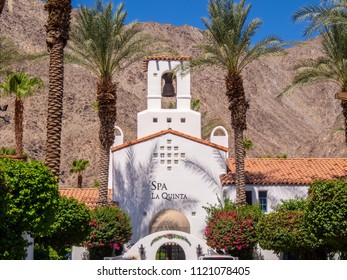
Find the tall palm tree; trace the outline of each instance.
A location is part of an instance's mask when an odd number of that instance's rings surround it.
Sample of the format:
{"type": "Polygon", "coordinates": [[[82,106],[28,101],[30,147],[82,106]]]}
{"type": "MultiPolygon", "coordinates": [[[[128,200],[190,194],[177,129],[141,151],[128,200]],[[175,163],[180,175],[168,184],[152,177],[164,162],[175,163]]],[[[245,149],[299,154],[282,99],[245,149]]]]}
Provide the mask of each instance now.
{"type": "Polygon", "coordinates": [[[100,124],[99,131],[99,181],[100,185],[99,190],[99,204],[103,205],[107,204],[108,173],[109,157],[110,149],[114,140],[114,126],[117,116],[117,84],[115,80],[120,71],[134,62],[144,57],[146,48],[151,42],[148,37],[142,34],[139,25],[135,23],[126,26],[125,21],[127,14],[122,3],[120,4],[115,11],[111,2],[104,6],[102,0],[96,0],[95,8],[89,8],[82,6],[79,11],[79,15],[76,25],[72,28],[68,58],[73,62],[82,65],[92,73],[97,79],[96,99],[98,106],[98,115],[100,124]]]}
{"type": "Polygon", "coordinates": [[[251,39],[256,33],[262,24],[260,19],[249,20],[248,17],[251,9],[251,5],[246,5],[245,0],[242,0],[236,3],[232,0],[209,0],[208,10],[209,12],[209,18],[202,18],[203,22],[208,30],[202,32],[208,43],[198,46],[202,50],[203,55],[191,61],[191,68],[195,68],[203,65],[215,65],[224,70],[225,75],[226,95],[231,116],[231,125],[234,131],[234,143],[236,174],[236,204],[246,204],[245,191],[244,154],[244,132],[247,128],[246,113],[249,107],[249,103],[246,99],[241,72],[248,64],[262,56],[280,51],[283,44],[277,36],[271,36],[254,45],[251,44],[251,39]]]}
{"type": "Polygon", "coordinates": [[[282,95],[292,92],[297,88],[306,85],[323,82],[329,82],[338,85],[341,91],[338,95],[340,94],[345,97],[341,101],[342,111],[344,116],[345,130],[345,140],[347,145],[347,28],[342,25],[330,25],[321,32],[323,48],[325,56],[314,60],[306,60],[295,66],[296,74],[293,79],[292,84],[285,89],[282,95]]]}
{"type": "Polygon", "coordinates": [[[11,75],[6,75],[4,83],[0,84],[0,90],[7,96],[15,93],[15,110],[14,114],[15,122],[15,130],[16,152],[17,155],[23,155],[23,128],[24,106],[24,99],[29,97],[33,95],[37,90],[43,87],[43,82],[39,77],[30,78],[27,73],[21,72],[23,73],[15,73],[11,75]]]}
{"type": "Polygon", "coordinates": [[[47,48],[50,55],[49,72],[49,85],[48,104],[47,127],[46,152],[46,159],[45,157],[46,166],[50,168],[54,176],[59,176],[60,172],[61,134],[63,108],[64,74],[64,49],[67,43],[69,36],[70,19],[71,9],[71,0],[47,0],[44,6],[45,9],[48,13],[48,18],[46,26],[47,37],[46,38],[47,48]]]}
{"type": "Polygon", "coordinates": [[[78,160],[73,160],[72,165],[72,167],[69,171],[70,174],[77,174],[78,178],[77,182],[77,186],[78,188],[82,188],[83,173],[86,169],[89,163],[89,161],[88,160],[80,159],[78,160]]]}
{"type": "Polygon", "coordinates": [[[293,18],[295,22],[306,21],[310,21],[304,33],[307,36],[320,29],[324,26],[328,27],[332,24],[340,24],[347,28],[347,0],[321,0],[321,3],[318,5],[307,5],[301,8],[296,12],[294,13],[293,18]]]}

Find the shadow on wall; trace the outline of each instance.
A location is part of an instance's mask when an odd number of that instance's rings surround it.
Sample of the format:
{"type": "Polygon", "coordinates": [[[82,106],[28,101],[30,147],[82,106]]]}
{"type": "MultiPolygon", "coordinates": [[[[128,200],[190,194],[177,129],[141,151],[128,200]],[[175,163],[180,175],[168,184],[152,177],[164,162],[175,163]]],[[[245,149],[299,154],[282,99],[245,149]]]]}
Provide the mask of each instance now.
{"type": "Polygon", "coordinates": [[[150,151],[147,163],[139,163],[136,159],[135,153],[133,147],[129,147],[127,150],[127,156],[124,170],[122,171],[119,165],[113,169],[113,178],[115,178],[116,189],[115,191],[119,194],[118,201],[121,208],[130,215],[133,229],[133,240],[137,240],[149,233],[149,223],[147,213],[157,213],[162,210],[171,209],[175,209],[183,211],[193,208],[197,204],[197,200],[193,199],[189,199],[177,202],[174,200],[171,201],[167,200],[161,202],[154,205],[153,199],[151,197],[151,190],[150,183],[152,180],[157,167],[157,160],[153,160],[153,155],[156,150],[158,145],[156,143],[150,151]]]}

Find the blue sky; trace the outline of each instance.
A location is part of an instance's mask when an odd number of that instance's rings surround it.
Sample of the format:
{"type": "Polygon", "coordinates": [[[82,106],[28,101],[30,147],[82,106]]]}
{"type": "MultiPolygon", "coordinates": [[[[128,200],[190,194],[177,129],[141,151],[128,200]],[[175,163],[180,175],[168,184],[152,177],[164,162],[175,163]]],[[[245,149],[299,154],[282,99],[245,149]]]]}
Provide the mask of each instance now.
{"type": "MultiPolygon", "coordinates": [[[[200,17],[208,17],[207,8],[208,0],[125,0],[121,1],[115,0],[111,1],[116,5],[123,2],[128,13],[128,22],[136,20],[141,22],[150,21],[172,24],[178,26],[186,24],[202,29],[204,28],[200,17]]],[[[263,25],[254,39],[257,41],[271,35],[278,35],[285,41],[294,40],[299,41],[305,39],[302,37],[304,24],[294,24],[291,19],[292,14],[301,7],[308,4],[319,4],[320,0],[248,0],[248,3],[252,4],[252,9],[251,18],[259,17],[263,20],[263,25]]],[[[95,0],[72,0],[73,7],[78,7],[79,4],[89,6],[93,6],[95,0]]],[[[104,3],[109,2],[109,0],[104,0],[104,3]]]]}

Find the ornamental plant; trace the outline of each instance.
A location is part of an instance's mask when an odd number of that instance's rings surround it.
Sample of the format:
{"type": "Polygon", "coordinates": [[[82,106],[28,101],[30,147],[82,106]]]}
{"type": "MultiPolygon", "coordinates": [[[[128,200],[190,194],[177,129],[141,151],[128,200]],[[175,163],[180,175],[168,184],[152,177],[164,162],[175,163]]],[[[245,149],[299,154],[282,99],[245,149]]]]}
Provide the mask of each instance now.
{"type": "Polygon", "coordinates": [[[262,213],[259,205],[251,206],[248,205],[244,206],[237,206],[226,199],[224,205],[205,207],[206,211],[208,212],[207,223],[204,234],[207,241],[207,245],[219,251],[239,258],[240,259],[252,259],[253,254],[257,241],[256,229],[255,226],[262,213]]]}
{"type": "Polygon", "coordinates": [[[86,240],[90,232],[90,224],[91,220],[89,208],[84,204],[73,198],[68,198],[61,195],[59,202],[54,221],[49,230],[48,234],[35,238],[35,245],[39,244],[40,246],[35,247],[35,259],[51,259],[53,255],[55,259],[66,259],[66,255],[70,252],[73,245],[80,245],[86,240]]]}
{"type": "Polygon", "coordinates": [[[23,259],[26,255],[25,248],[29,244],[22,236],[25,231],[33,237],[35,237],[41,234],[46,234],[54,220],[55,213],[58,203],[59,196],[57,180],[53,178],[50,170],[45,167],[44,164],[36,161],[25,162],[11,159],[0,159],[1,180],[0,193],[0,208],[1,212],[0,217],[0,259],[23,259]]]}
{"type": "Polygon", "coordinates": [[[281,253],[285,253],[289,254],[296,259],[316,259],[319,250],[317,250],[318,242],[308,231],[305,221],[305,217],[306,201],[303,199],[292,199],[284,202],[276,208],[274,212],[264,215],[259,221],[257,225],[258,241],[261,248],[274,251],[278,255],[281,253]]]}
{"type": "Polygon", "coordinates": [[[347,180],[335,180],[331,181],[316,181],[310,186],[307,201],[307,206],[305,214],[308,230],[322,243],[321,248],[328,253],[339,253],[341,259],[347,259],[347,180]]]}
{"type": "Polygon", "coordinates": [[[88,250],[90,255],[90,259],[102,259],[105,257],[120,255],[123,250],[124,244],[128,242],[132,235],[132,229],[129,216],[121,209],[116,206],[99,206],[92,210],[91,215],[91,231],[88,238],[84,244],[88,250]]]}

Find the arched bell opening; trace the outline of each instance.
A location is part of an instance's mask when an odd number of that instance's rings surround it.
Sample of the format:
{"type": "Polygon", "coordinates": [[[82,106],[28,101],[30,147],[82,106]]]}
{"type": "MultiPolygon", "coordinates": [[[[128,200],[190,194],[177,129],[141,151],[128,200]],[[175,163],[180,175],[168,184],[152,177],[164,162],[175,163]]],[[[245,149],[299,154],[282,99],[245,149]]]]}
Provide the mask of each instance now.
{"type": "Polygon", "coordinates": [[[161,83],[161,87],[162,91],[161,90],[162,101],[161,108],[164,109],[176,109],[176,102],[177,84],[177,80],[175,75],[174,72],[167,72],[162,75],[161,83]]]}

